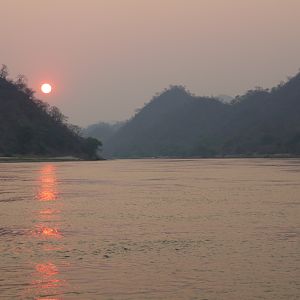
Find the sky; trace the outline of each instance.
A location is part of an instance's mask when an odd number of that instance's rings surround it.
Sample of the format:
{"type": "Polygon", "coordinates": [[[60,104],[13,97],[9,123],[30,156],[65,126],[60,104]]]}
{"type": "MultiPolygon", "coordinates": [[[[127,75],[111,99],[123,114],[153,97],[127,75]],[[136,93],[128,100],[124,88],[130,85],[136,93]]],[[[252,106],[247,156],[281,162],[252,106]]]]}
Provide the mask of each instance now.
{"type": "Polygon", "coordinates": [[[300,67],[300,0],[75,0],[1,0],[0,21],[0,63],[8,66],[12,78],[23,73],[28,79],[28,85],[37,91],[36,96],[41,99],[60,108],[73,124],[84,126],[101,121],[114,121],[125,120],[152,98],[154,94],[171,85],[178,84],[186,86],[190,91],[198,95],[216,96],[220,94],[235,96],[257,86],[269,88],[296,74],[300,67]],[[53,92],[45,96],[39,90],[42,82],[49,82],[53,87],[53,92]]]}

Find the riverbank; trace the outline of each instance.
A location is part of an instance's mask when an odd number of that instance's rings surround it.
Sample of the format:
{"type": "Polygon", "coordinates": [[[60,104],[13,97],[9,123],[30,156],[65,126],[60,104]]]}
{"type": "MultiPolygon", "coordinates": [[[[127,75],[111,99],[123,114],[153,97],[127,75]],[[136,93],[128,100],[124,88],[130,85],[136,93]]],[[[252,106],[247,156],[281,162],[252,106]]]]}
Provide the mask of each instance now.
{"type": "MultiPolygon", "coordinates": [[[[0,155],[0,163],[5,163],[24,162],[62,162],[81,161],[89,161],[86,159],[84,159],[72,156],[53,157],[33,156],[3,156],[1,157],[0,155]]],[[[96,160],[105,160],[104,158],[100,158],[96,160]]]]}
{"type": "Polygon", "coordinates": [[[205,156],[193,156],[189,157],[185,156],[171,157],[167,156],[145,157],[111,157],[105,158],[101,157],[97,159],[92,160],[80,158],[72,156],[51,157],[35,156],[0,156],[0,163],[27,162],[61,162],[84,161],[99,161],[121,159],[132,159],[136,160],[143,159],[240,159],[238,158],[245,159],[267,158],[282,159],[287,159],[300,158],[300,155],[290,154],[249,154],[247,155],[227,155],[205,156]]]}
{"type": "Polygon", "coordinates": [[[108,157],[109,160],[120,159],[236,159],[240,158],[244,159],[259,158],[274,158],[278,159],[291,158],[300,158],[300,154],[281,153],[283,154],[259,154],[255,153],[253,154],[244,154],[226,155],[222,155],[200,156],[149,156],[141,157],[143,156],[139,156],[117,157],[108,157]]]}

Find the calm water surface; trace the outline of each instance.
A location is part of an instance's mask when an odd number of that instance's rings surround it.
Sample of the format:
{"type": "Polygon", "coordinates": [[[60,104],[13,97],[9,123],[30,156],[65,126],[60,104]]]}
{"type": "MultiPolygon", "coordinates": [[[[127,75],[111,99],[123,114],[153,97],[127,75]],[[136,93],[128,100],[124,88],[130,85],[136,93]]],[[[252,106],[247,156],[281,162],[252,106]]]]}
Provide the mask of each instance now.
{"type": "Polygon", "coordinates": [[[101,162],[39,163],[22,163],[0,164],[0,299],[46,299],[50,300],[75,299],[300,299],[300,160],[250,159],[214,160],[121,160],[101,162]]]}

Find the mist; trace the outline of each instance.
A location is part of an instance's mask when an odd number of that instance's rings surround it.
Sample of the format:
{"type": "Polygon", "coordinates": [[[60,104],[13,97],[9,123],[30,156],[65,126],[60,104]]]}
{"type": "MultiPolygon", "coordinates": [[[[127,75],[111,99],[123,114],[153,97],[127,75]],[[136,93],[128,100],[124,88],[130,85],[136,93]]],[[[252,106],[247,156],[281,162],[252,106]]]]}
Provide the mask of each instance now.
{"type": "Polygon", "coordinates": [[[100,121],[115,121],[127,119],[156,93],[173,84],[184,85],[195,94],[208,96],[222,94],[234,96],[256,86],[269,87],[276,85],[285,77],[296,73],[300,65],[299,57],[300,49],[300,2],[296,0],[253,0],[249,1],[231,0],[221,0],[181,1],[177,0],[151,1],[130,0],[122,1],[40,1],[36,0],[18,1],[1,1],[1,15],[0,25],[1,47],[0,51],[1,63],[8,65],[12,77],[20,73],[27,75],[29,86],[36,90],[38,97],[60,108],[72,123],[83,126],[100,121]],[[54,88],[53,93],[47,96],[41,94],[38,89],[43,81],[50,81],[54,88]]]}

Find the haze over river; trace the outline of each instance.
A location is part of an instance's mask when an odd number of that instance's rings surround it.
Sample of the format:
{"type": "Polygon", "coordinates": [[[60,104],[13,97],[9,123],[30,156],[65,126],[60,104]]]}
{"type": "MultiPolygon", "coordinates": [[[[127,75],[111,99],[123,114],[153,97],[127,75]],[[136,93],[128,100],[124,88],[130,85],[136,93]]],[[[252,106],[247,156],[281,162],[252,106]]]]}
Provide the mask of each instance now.
{"type": "Polygon", "coordinates": [[[77,299],[279,299],[300,299],[300,159],[229,159],[177,160],[153,159],[149,160],[121,160],[98,162],[34,163],[1,163],[0,169],[0,299],[46,299],[50,300],[77,299]]]}

